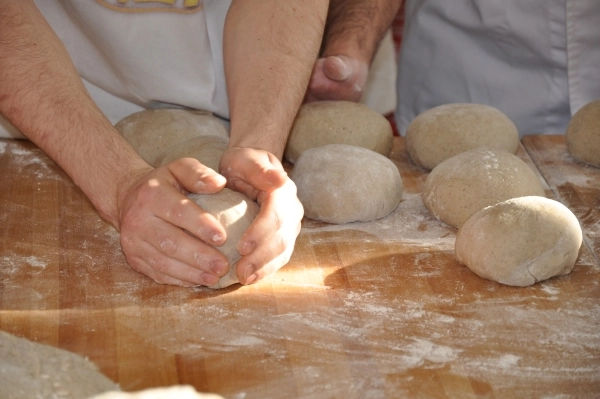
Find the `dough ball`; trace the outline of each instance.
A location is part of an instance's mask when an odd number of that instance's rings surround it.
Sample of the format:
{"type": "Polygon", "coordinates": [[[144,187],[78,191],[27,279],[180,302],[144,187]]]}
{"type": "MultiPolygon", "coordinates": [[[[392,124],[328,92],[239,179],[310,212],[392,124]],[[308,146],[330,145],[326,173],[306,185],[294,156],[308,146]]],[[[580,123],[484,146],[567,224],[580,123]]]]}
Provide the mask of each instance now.
{"type": "Polygon", "coordinates": [[[230,267],[228,274],[220,278],[217,284],[209,287],[214,289],[226,287],[239,282],[236,272],[236,263],[241,257],[236,248],[236,246],[244,233],[252,223],[259,211],[259,206],[254,202],[242,194],[232,190],[226,188],[215,194],[189,194],[188,197],[194,201],[204,210],[212,215],[222,224],[226,231],[227,235],[227,241],[221,246],[216,248],[224,254],[229,261],[230,267]]]}
{"type": "Polygon", "coordinates": [[[297,186],[298,197],[304,208],[306,217],[330,223],[340,224],[358,221],[369,221],[385,217],[397,207],[402,197],[403,185],[398,169],[392,161],[382,155],[364,148],[341,144],[332,144],[303,151],[292,172],[291,178],[297,186]]]}
{"type": "Polygon", "coordinates": [[[573,117],[568,126],[566,135],[568,151],[573,157],[582,162],[596,167],[600,167],[600,99],[589,103],[580,109],[573,117]]]}
{"type": "Polygon", "coordinates": [[[417,165],[430,170],[445,160],[462,152],[481,147],[494,148],[515,154],[519,145],[519,135],[516,127],[510,119],[500,111],[492,107],[479,104],[465,104],[457,103],[443,105],[432,108],[420,114],[411,122],[406,132],[406,141],[408,152],[411,158],[417,165]]]}
{"type": "Polygon", "coordinates": [[[163,388],[151,388],[144,390],[130,393],[126,392],[117,392],[113,391],[98,395],[89,399],[175,399],[223,399],[222,396],[215,394],[199,393],[191,386],[180,385],[163,388]]]}
{"type": "Polygon", "coordinates": [[[525,196],[545,196],[545,192],[536,174],[520,159],[512,154],[502,151],[485,148],[478,148],[454,156],[435,167],[426,180],[423,190],[423,201],[428,210],[437,218],[450,225],[458,228],[471,216],[485,207],[513,198],[525,196]]]}
{"type": "Polygon", "coordinates": [[[77,354],[50,346],[37,343],[0,331],[0,398],[24,399],[39,398],[61,398],[72,399],[87,398],[102,392],[119,389],[117,385],[99,372],[95,365],[77,354]]]}
{"type": "Polygon", "coordinates": [[[481,277],[512,286],[528,286],[551,277],[568,274],[572,269],[577,259],[582,242],[582,232],[578,221],[571,211],[559,202],[542,197],[522,197],[505,201],[481,210],[466,221],[457,234],[455,251],[457,259],[481,277]]]}
{"type": "Polygon", "coordinates": [[[284,155],[288,161],[295,163],[303,152],[309,149],[329,144],[344,144],[367,148],[388,157],[392,147],[393,135],[391,125],[384,116],[364,105],[357,103],[345,101],[321,101],[306,104],[301,107],[293,125],[284,155]]]}
{"type": "Polygon", "coordinates": [[[115,127],[148,164],[155,166],[156,158],[172,146],[191,138],[204,135],[213,135],[228,138],[228,131],[220,120],[209,112],[179,109],[156,109],[141,111],[128,116],[117,123],[115,127]]]}
{"type": "Polygon", "coordinates": [[[159,167],[167,164],[177,159],[187,157],[195,158],[206,166],[218,172],[220,159],[222,155],[228,147],[228,139],[220,136],[198,136],[182,142],[171,147],[164,153],[157,158],[154,166],[159,167]]]}

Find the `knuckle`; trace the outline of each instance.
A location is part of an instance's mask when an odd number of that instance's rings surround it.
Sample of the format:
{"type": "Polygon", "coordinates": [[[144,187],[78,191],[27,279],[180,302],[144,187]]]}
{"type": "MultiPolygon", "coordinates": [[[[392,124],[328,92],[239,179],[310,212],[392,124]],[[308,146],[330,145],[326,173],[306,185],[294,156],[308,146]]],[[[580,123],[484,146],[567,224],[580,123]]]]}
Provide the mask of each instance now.
{"type": "Polygon", "coordinates": [[[153,256],[148,258],[147,262],[151,268],[162,275],[166,274],[168,270],[168,266],[167,259],[165,256],[153,256]]]}
{"type": "Polygon", "coordinates": [[[159,186],[160,188],[159,182],[155,179],[150,179],[140,186],[136,197],[136,201],[138,204],[138,206],[144,206],[151,203],[156,200],[157,195],[159,191],[159,186]]]}
{"type": "Polygon", "coordinates": [[[173,240],[167,237],[162,238],[158,239],[158,245],[161,251],[165,254],[170,256],[174,255],[178,252],[179,248],[178,243],[173,240]]]}

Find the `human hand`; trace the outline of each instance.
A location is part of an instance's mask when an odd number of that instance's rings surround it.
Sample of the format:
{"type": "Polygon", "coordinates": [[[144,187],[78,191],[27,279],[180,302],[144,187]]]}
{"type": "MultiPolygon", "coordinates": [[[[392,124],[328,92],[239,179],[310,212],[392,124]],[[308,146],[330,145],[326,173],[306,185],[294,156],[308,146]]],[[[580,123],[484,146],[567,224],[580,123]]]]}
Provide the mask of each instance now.
{"type": "Polygon", "coordinates": [[[121,244],[128,263],[135,270],[150,277],[160,283],[191,287],[199,285],[211,286],[229,270],[227,258],[211,245],[223,245],[227,235],[220,223],[211,215],[203,211],[197,204],[186,197],[189,192],[209,194],[219,192],[226,184],[225,178],[196,160],[191,158],[182,158],[157,169],[147,168],[129,176],[127,182],[121,182],[119,186],[119,228],[121,235],[121,244]]]}
{"type": "Polygon", "coordinates": [[[287,175],[278,159],[269,152],[249,148],[231,147],[222,155],[220,167],[221,174],[227,178],[227,187],[240,192],[257,201],[261,210],[236,247],[242,256],[237,264],[237,275],[241,283],[245,285],[251,284],[273,274],[288,262],[293,251],[296,238],[300,232],[303,209],[296,195],[296,186],[287,175]]]}
{"type": "Polygon", "coordinates": [[[368,63],[352,57],[343,55],[335,55],[317,59],[315,63],[304,102],[310,102],[328,100],[342,100],[358,102],[362,95],[363,90],[367,80],[368,70],[368,63]]]}

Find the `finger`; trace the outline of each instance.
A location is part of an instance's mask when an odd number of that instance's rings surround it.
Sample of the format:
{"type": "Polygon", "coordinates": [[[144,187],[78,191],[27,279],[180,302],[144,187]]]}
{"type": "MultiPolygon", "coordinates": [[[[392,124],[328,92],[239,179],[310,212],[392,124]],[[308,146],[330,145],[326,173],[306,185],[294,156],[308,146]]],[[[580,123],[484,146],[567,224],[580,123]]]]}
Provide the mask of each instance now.
{"type": "Polygon", "coordinates": [[[276,234],[270,241],[272,245],[258,247],[249,255],[243,257],[238,261],[236,273],[241,284],[246,285],[253,284],[275,273],[282,267],[289,262],[294,247],[294,243],[285,242],[282,235],[276,234]]]}
{"type": "Polygon", "coordinates": [[[226,179],[221,175],[212,169],[204,165],[194,158],[182,158],[165,165],[168,169],[182,186],[188,191],[194,193],[210,194],[218,192],[226,185],[226,179]]]}
{"type": "Polygon", "coordinates": [[[237,270],[238,277],[242,283],[247,284],[257,281],[273,273],[288,262],[294,247],[296,237],[300,232],[303,213],[302,206],[295,196],[291,197],[288,195],[295,194],[295,186],[291,181],[288,185],[274,194],[269,196],[261,207],[261,211],[253,223],[238,244],[239,251],[243,256],[238,263],[237,270]]]}
{"type": "Polygon", "coordinates": [[[262,201],[261,208],[259,213],[251,225],[241,238],[236,248],[241,255],[247,255],[256,247],[268,242],[269,239],[273,232],[279,232],[295,239],[300,231],[303,212],[303,208],[296,196],[296,191],[295,186],[291,180],[286,186],[276,192],[267,194],[262,201]]]}
{"type": "Polygon", "coordinates": [[[325,76],[329,79],[339,82],[347,80],[352,76],[352,68],[342,57],[338,56],[329,56],[324,59],[323,66],[323,71],[325,76]]]}
{"type": "Polygon", "coordinates": [[[280,161],[272,154],[266,151],[238,147],[229,149],[222,159],[221,172],[228,180],[228,186],[239,191],[246,193],[248,186],[253,188],[257,191],[271,191],[280,187],[286,182],[287,176],[280,161]]]}
{"type": "Polygon", "coordinates": [[[229,269],[229,264],[225,256],[217,249],[200,241],[194,237],[175,227],[166,223],[160,229],[149,229],[140,235],[140,239],[150,244],[165,256],[171,258],[209,274],[211,274],[218,278],[226,274],[229,269]]]}
{"type": "Polygon", "coordinates": [[[210,286],[215,284],[220,278],[166,256],[155,249],[149,243],[141,242],[139,248],[145,255],[143,258],[139,256],[132,256],[127,259],[133,269],[151,278],[155,281],[164,284],[169,284],[185,286],[189,287],[201,285],[210,286]]]}
{"type": "MultiPolygon", "coordinates": [[[[179,192],[175,188],[168,186],[160,190],[156,189],[154,181],[152,179],[139,189],[137,207],[140,209],[148,209],[159,218],[167,222],[186,230],[203,241],[215,245],[221,245],[226,240],[226,233],[222,225],[211,215],[203,210],[193,201],[179,192]]],[[[137,212],[129,212],[123,216],[123,225],[128,226],[136,231],[142,224],[146,222],[146,218],[137,212]]]]}

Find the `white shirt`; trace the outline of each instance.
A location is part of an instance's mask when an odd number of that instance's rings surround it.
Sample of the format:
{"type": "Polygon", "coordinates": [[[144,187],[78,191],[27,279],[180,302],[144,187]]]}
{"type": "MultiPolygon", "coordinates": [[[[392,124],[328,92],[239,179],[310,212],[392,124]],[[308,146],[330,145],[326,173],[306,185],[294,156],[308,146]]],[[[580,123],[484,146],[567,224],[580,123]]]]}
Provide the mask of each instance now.
{"type": "Polygon", "coordinates": [[[516,125],[521,135],[549,133],[564,134],[572,115],[585,104],[600,97],[600,0],[408,0],[406,6],[406,22],[399,62],[396,119],[401,132],[405,132],[412,119],[425,110],[446,103],[469,102],[491,105],[503,111],[516,125]]]}
{"type": "Polygon", "coordinates": [[[66,47],[81,77],[98,88],[138,106],[153,108],[168,105],[175,105],[210,111],[227,119],[229,114],[223,66],[223,27],[230,0],[177,0],[170,4],[166,1],[100,0],[96,1],[58,0],[36,0],[37,6],[66,47]]]}
{"type": "MultiPolygon", "coordinates": [[[[132,0],[36,0],[36,5],[65,46],[92,97],[113,124],[128,115],[141,109],[179,106],[210,111],[221,118],[228,119],[229,113],[222,54],[224,21],[232,0],[157,0],[140,2],[132,0]]],[[[21,136],[8,122],[0,118],[0,137],[21,136]]]]}

